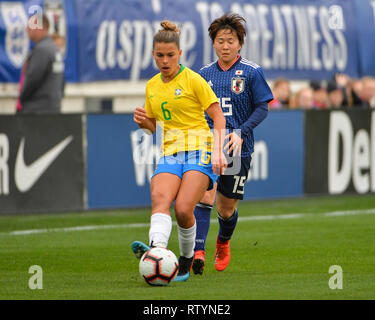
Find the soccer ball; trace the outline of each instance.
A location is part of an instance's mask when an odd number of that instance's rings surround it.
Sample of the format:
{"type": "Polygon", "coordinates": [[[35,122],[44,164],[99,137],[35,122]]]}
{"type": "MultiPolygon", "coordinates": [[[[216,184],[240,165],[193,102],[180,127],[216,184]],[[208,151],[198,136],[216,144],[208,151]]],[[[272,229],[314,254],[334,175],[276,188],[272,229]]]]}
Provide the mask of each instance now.
{"type": "Polygon", "coordinates": [[[140,261],[139,266],[139,270],[140,274],[149,285],[156,286],[165,286],[169,284],[174,278],[177,274],[179,266],[177,258],[173,252],[165,248],[158,247],[154,247],[144,253],[140,261]]]}

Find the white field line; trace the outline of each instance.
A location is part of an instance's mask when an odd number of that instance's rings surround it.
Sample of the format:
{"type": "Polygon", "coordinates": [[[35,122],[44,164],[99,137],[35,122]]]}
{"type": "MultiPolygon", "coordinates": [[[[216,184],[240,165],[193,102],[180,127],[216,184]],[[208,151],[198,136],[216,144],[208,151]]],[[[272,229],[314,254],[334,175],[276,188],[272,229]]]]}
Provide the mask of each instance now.
{"type": "MultiPolygon", "coordinates": [[[[6,232],[0,232],[0,235],[9,235],[11,236],[28,235],[45,233],[54,232],[66,232],[89,231],[95,230],[118,229],[123,229],[144,228],[149,227],[149,223],[136,223],[132,224],[122,224],[100,225],[92,225],[71,227],[59,228],[40,229],[22,230],[6,232]]],[[[243,222],[248,221],[262,221],[273,220],[296,219],[307,217],[321,216],[326,217],[335,217],[353,215],[375,214],[375,207],[374,209],[360,210],[337,211],[322,213],[311,213],[307,214],[301,213],[289,214],[256,216],[240,217],[239,221],[243,222]]],[[[217,219],[211,219],[211,223],[217,223],[217,219]]],[[[175,226],[176,222],[173,223],[175,226]]]]}

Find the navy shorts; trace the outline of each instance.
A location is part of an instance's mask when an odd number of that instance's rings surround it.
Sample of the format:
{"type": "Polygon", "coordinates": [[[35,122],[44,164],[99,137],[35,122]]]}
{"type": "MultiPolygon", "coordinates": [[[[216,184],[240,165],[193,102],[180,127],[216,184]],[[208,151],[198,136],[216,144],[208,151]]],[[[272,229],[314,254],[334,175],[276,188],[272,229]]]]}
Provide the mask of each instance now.
{"type": "Polygon", "coordinates": [[[160,173],[170,173],[176,175],[182,179],[183,175],[185,172],[193,170],[201,172],[207,175],[210,179],[209,186],[207,190],[211,190],[213,186],[217,179],[217,175],[213,173],[212,165],[211,160],[211,154],[212,153],[200,150],[195,151],[179,152],[175,154],[168,156],[164,156],[160,158],[156,169],[152,177],[160,173]]]}
{"type": "Polygon", "coordinates": [[[217,190],[227,198],[243,200],[244,194],[245,185],[248,179],[248,174],[250,169],[250,165],[252,158],[250,156],[245,158],[241,158],[241,167],[238,174],[232,175],[222,175],[218,177],[217,182],[218,183],[217,190]]]}

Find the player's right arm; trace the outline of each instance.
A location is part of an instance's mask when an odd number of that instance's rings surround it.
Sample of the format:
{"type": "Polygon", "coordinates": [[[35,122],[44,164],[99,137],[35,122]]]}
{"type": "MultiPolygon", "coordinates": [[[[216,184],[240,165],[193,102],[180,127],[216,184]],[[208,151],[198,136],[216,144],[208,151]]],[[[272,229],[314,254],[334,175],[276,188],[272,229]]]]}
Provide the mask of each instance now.
{"type": "Polygon", "coordinates": [[[156,119],[154,118],[149,118],[145,109],[141,107],[137,107],[134,112],[133,118],[134,122],[138,124],[140,128],[149,130],[152,133],[154,133],[156,129],[156,119]]]}
{"type": "Polygon", "coordinates": [[[146,133],[151,134],[153,134],[156,130],[156,120],[153,114],[150,101],[149,98],[150,94],[149,93],[149,88],[150,84],[148,81],[146,88],[146,96],[145,103],[144,107],[137,107],[134,112],[133,118],[134,122],[138,124],[140,128],[144,129],[146,133]]]}

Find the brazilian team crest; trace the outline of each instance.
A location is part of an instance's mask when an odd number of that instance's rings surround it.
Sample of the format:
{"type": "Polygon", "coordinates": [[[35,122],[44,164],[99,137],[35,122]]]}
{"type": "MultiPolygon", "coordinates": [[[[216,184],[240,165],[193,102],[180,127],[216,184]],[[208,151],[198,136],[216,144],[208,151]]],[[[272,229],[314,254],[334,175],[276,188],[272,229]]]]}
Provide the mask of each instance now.
{"type": "Polygon", "coordinates": [[[244,91],[245,85],[245,79],[240,77],[234,77],[236,78],[232,78],[231,87],[232,92],[234,92],[236,94],[240,94],[244,91]]]}

